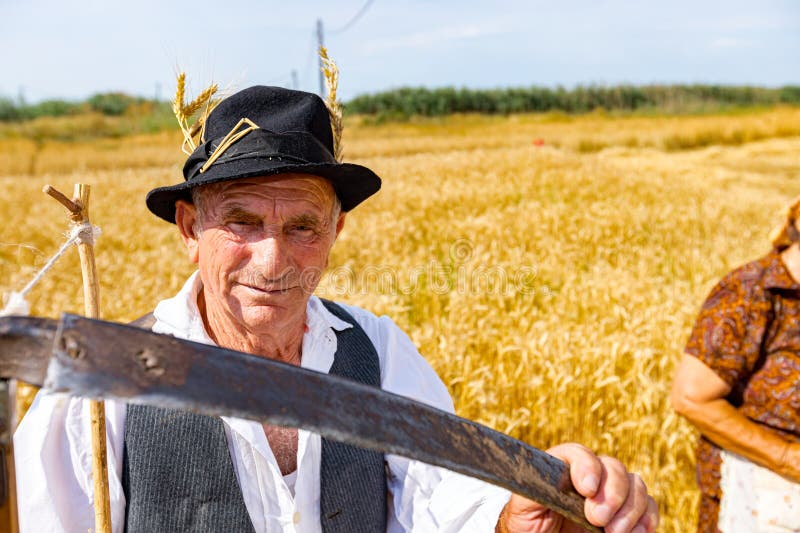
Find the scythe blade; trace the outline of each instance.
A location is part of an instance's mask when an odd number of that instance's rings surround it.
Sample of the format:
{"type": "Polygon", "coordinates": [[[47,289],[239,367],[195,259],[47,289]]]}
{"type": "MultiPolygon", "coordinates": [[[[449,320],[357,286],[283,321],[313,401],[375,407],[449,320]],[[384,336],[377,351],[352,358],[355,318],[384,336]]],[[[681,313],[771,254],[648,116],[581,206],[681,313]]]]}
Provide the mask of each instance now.
{"type": "Polygon", "coordinates": [[[584,499],[573,489],[566,464],[544,452],[484,426],[394,394],[356,382],[243,353],[166,336],[120,324],[64,314],[54,335],[55,322],[37,318],[6,326],[10,318],[0,318],[0,376],[15,377],[25,373],[28,382],[41,383],[50,390],[97,399],[108,399],[185,410],[213,416],[231,416],[290,427],[300,427],[351,445],[406,457],[487,481],[534,500],[592,531],[600,531],[583,517],[584,499]],[[19,357],[7,352],[16,345],[36,361],[22,364],[19,357]],[[46,380],[41,380],[42,360],[50,359],[46,380]],[[21,340],[28,332],[38,339],[21,340]]]}

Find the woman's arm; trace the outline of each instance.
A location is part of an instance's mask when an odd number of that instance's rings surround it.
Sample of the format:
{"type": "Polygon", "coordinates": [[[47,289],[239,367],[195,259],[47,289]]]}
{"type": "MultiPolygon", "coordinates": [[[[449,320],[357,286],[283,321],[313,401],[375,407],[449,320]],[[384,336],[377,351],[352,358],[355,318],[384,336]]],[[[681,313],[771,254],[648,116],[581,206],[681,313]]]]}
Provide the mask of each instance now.
{"type": "Polygon", "coordinates": [[[720,447],[744,457],[796,482],[800,482],[800,443],[793,443],[763,428],[740,413],[725,399],[732,389],[713,370],[694,356],[684,354],[677,370],[670,397],[673,408],[697,427],[701,433],[720,447]]]}

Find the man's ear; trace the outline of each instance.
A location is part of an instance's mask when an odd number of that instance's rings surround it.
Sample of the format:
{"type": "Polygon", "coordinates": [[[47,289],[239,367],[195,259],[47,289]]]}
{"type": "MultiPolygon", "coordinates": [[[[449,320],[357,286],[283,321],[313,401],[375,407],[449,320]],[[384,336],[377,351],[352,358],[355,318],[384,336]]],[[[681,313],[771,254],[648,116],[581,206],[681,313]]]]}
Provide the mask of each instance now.
{"type": "Polygon", "coordinates": [[[345,223],[346,214],[348,213],[344,212],[341,212],[337,220],[336,227],[336,233],[337,237],[343,228],[345,223]]]}
{"type": "Polygon", "coordinates": [[[199,236],[196,231],[197,229],[197,211],[194,205],[184,200],[178,200],[175,204],[176,209],[175,216],[175,220],[188,253],[189,259],[194,263],[198,263],[199,255],[199,236]]]}

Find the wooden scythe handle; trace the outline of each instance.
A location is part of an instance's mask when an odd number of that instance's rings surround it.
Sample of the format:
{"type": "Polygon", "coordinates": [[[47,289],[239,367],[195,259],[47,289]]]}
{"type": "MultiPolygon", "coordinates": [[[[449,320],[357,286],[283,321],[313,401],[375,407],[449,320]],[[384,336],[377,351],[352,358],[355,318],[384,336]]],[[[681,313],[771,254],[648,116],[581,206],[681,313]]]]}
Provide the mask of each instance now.
{"type": "MultiPolygon", "coordinates": [[[[92,466],[94,495],[95,533],[112,533],[107,464],[106,432],[104,403],[100,401],[90,401],[92,448],[92,466]]],[[[79,241],[77,245],[79,253],[83,284],[85,315],[91,318],[99,318],[99,285],[94,255],[93,244],[89,242],[79,241]]],[[[90,186],[86,184],[76,184],[72,201],[49,185],[44,187],[44,191],[65,206],[70,212],[70,219],[77,224],[90,224],[88,208],[90,191],[90,186]]]]}
{"type": "MultiPolygon", "coordinates": [[[[92,464],[94,495],[95,527],[96,533],[112,533],[107,464],[106,432],[104,403],[100,401],[90,401],[91,428],[92,438],[92,464]]],[[[91,318],[99,318],[99,286],[92,242],[79,241],[78,245],[83,284],[85,315],[91,318]]],[[[73,213],[72,218],[77,223],[89,223],[88,207],[89,203],[90,186],[85,184],[76,184],[74,190],[74,201],[80,209],[77,213],[73,213]]]]}

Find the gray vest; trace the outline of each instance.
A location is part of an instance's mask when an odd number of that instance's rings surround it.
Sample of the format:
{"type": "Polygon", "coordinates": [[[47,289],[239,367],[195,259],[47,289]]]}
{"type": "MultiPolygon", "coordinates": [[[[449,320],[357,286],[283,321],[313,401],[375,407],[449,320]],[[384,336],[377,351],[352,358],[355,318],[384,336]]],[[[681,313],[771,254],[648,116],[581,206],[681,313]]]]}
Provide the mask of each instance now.
{"type": "MultiPolygon", "coordinates": [[[[219,418],[154,407],[129,404],[127,410],[123,459],[122,485],[127,500],[126,529],[127,533],[178,532],[254,532],[237,480],[222,423],[219,418]]],[[[321,481],[321,499],[320,520],[325,533],[372,533],[386,530],[387,490],[384,459],[382,453],[365,450],[322,438],[321,481]]],[[[337,332],[337,347],[330,373],[366,384],[380,387],[380,368],[378,355],[366,334],[351,315],[334,303],[323,300],[325,307],[334,315],[351,324],[352,328],[337,332]]],[[[141,318],[135,324],[147,324],[141,318]]]]}

